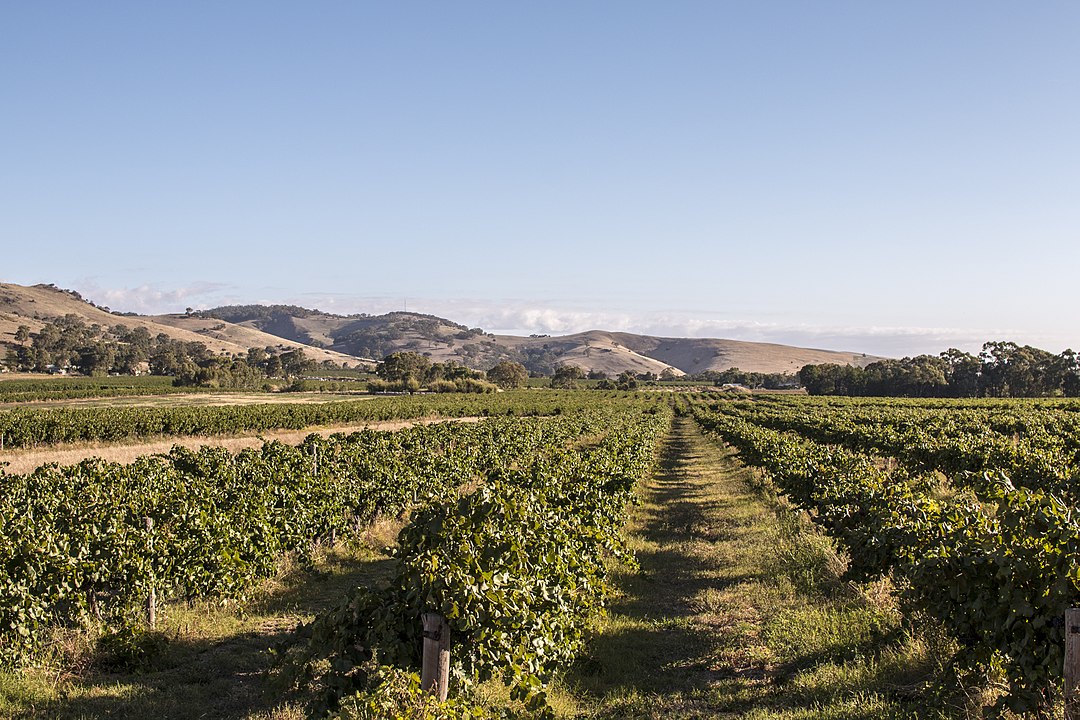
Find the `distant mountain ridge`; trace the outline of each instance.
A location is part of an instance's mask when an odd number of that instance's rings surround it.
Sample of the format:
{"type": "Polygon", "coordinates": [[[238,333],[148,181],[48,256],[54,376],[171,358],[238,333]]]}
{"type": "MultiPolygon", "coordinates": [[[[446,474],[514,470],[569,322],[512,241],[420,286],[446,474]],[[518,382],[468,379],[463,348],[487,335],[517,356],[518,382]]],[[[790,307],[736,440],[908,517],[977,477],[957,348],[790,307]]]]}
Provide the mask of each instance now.
{"type": "Polygon", "coordinates": [[[185,342],[204,342],[212,352],[242,354],[252,347],[303,348],[318,362],[368,364],[398,350],[424,354],[437,362],[453,361],[477,369],[488,369],[501,360],[514,360],[537,372],[550,373],[557,365],[570,364],[613,376],[625,371],[661,374],[666,368],[679,375],[710,370],[721,371],[736,367],[747,372],[795,373],[805,364],[837,363],[862,367],[883,358],[864,354],[712,338],[671,338],[595,330],[560,336],[535,335],[527,337],[493,334],[436,316],[409,312],[339,315],[292,305],[234,305],[189,313],[151,316],[112,312],[84,299],[79,294],[49,285],[22,286],[0,282],[0,344],[11,346],[19,325],[27,325],[35,333],[47,320],[73,314],[87,322],[107,326],[145,327],[155,336],[160,333],[185,342]]]}
{"type": "Polygon", "coordinates": [[[263,306],[227,306],[198,313],[302,342],[316,344],[352,356],[379,359],[392,352],[411,351],[427,355],[437,362],[455,361],[478,369],[487,368],[502,360],[517,360],[533,371],[549,373],[560,364],[575,364],[587,371],[598,371],[613,375],[628,370],[635,373],[673,371],[679,375],[738,368],[745,371],[768,373],[795,373],[805,364],[835,363],[862,367],[882,357],[859,353],[803,348],[776,344],[709,338],[670,338],[594,330],[562,336],[535,335],[527,337],[493,334],[432,315],[396,311],[382,315],[357,314],[345,316],[286,305],[263,306]]]}

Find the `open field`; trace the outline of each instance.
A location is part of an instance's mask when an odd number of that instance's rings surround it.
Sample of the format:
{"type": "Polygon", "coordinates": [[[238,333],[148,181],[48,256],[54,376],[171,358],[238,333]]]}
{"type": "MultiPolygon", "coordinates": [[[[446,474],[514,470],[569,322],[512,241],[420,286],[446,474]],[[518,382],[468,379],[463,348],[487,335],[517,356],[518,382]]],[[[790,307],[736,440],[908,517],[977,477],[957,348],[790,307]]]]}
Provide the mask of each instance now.
{"type": "MultiPolygon", "coordinates": [[[[581,407],[584,397],[565,392],[511,391],[500,393],[458,395],[451,393],[376,396],[364,395],[338,399],[322,394],[288,393],[269,397],[284,402],[262,402],[264,395],[228,394],[204,404],[201,396],[193,396],[189,402],[176,402],[167,397],[133,405],[109,401],[99,404],[52,407],[37,405],[0,408],[0,451],[76,442],[154,440],[166,437],[205,436],[224,436],[283,429],[300,430],[317,426],[334,426],[428,417],[478,415],[541,415],[557,413],[568,406],[581,407]]],[[[590,399],[603,405],[605,398],[599,395],[590,399]]]]}

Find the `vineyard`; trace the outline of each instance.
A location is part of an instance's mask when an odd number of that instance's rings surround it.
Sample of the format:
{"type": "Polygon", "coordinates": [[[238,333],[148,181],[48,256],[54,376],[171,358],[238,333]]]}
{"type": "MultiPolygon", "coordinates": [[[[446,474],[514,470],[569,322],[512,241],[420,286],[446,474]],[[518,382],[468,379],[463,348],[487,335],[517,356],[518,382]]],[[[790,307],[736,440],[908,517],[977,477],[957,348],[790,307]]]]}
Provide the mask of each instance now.
{"type": "MultiPolygon", "coordinates": [[[[324,438],[313,435],[296,448],[273,442],[233,455],[217,448],[181,449],[123,465],[92,459],[70,467],[47,465],[28,475],[0,476],[0,659],[14,665],[29,659],[54,629],[100,622],[122,627],[141,624],[145,598],[241,600],[287,553],[302,559],[317,545],[348,540],[378,517],[413,513],[400,539],[397,584],[380,595],[363,590],[318,630],[333,641],[316,652],[344,654],[354,662],[358,635],[368,655],[377,647],[382,660],[406,660],[415,650],[415,620],[425,608],[441,612],[454,624],[461,672],[486,677],[507,675],[523,699],[542,708],[544,684],[555,663],[580,645],[584,623],[603,600],[606,559],[619,554],[618,528],[634,483],[650,466],[671,411],[653,402],[590,403],[591,398],[546,392],[540,401],[458,399],[455,413],[498,412],[503,416],[476,423],[416,427],[392,433],[367,431],[324,438]]],[[[399,417],[447,409],[431,402],[402,400],[384,404],[378,412],[399,417]]],[[[337,410],[372,412],[375,403],[336,405],[337,410]]],[[[345,691],[344,679],[323,679],[345,691]]],[[[286,413],[272,420],[303,422],[286,413]]]]}
{"type": "Polygon", "coordinates": [[[317,708],[347,717],[486,717],[492,703],[476,704],[468,689],[493,681],[509,689],[508,701],[527,717],[553,717],[550,691],[566,668],[587,652],[594,623],[609,601],[613,568],[635,566],[623,531],[640,482],[654,470],[675,414],[680,428],[696,424],[718,445],[728,446],[843,550],[843,579],[854,587],[887,582],[912,634],[925,622],[946,632],[964,682],[996,686],[997,709],[1038,715],[1060,707],[1066,608],[1080,604],[1080,525],[1074,512],[1080,455],[1080,404],[1063,402],[830,399],[774,395],[719,399],[713,395],[530,391],[484,396],[392,398],[316,405],[92,410],[13,409],[0,414],[11,445],[152,435],[213,434],[358,420],[481,416],[481,422],[418,426],[396,431],[311,436],[295,447],[272,441],[234,454],[219,448],[181,449],[123,464],[93,458],[72,466],[46,465],[27,475],[0,474],[0,660],[7,667],[31,667],[58,631],[89,626],[137,636],[145,626],[148,597],[163,605],[204,602],[242,607],[289,557],[302,567],[313,564],[321,549],[353,542],[380,518],[394,518],[401,528],[383,582],[357,585],[304,627],[281,657],[294,687],[319,698],[317,708]],[[451,699],[443,705],[419,689],[423,613],[444,617],[452,637],[451,699]]]}
{"type": "Polygon", "coordinates": [[[693,414],[702,426],[737,448],[746,463],[762,469],[792,500],[848,549],[850,578],[863,580],[887,575],[895,580],[909,612],[921,612],[943,624],[962,648],[955,660],[971,671],[1001,675],[1007,687],[1000,703],[1016,711],[1038,711],[1052,706],[1060,691],[1065,636],[1064,611],[1080,602],[1080,523],[1075,513],[1080,425],[1077,404],[867,401],[834,402],[774,398],[769,400],[694,404],[693,414]]]}
{"type": "Polygon", "coordinates": [[[112,441],[164,437],[221,435],[279,429],[302,429],[320,425],[412,419],[431,416],[452,417],[510,415],[544,415],[559,412],[564,405],[580,405],[581,401],[560,393],[510,392],[466,398],[433,395],[388,397],[384,398],[308,404],[252,404],[235,406],[169,407],[78,407],[53,408],[17,407],[0,410],[0,448],[21,448],[61,443],[112,441]]]}

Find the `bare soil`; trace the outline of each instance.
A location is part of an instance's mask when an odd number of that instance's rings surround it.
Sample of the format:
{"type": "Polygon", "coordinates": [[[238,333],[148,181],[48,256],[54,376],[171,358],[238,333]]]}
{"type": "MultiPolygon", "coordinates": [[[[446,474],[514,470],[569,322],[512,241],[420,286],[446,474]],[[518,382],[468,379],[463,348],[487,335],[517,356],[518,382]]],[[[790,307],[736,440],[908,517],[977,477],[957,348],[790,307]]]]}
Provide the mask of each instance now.
{"type": "Polygon", "coordinates": [[[356,424],[311,427],[299,430],[279,430],[232,436],[190,436],[122,444],[82,443],[35,449],[10,450],[0,453],[0,463],[9,463],[2,469],[9,474],[26,474],[47,463],[71,465],[90,457],[98,457],[112,462],[129,463],[142,456],[168,452],[175,445],[193,449],[204,446],[223,447],[235,453],[245,448],[259,447],[266,441],[276,440],[288,444],[299,444],[309,435],[314,433],[326,436],[336,433],[349,433],[366,429],[392,431],[412,426],[446,422],[477,422],[481,417],[442,418],[438,417],[399,421],[387,421],[356,424]]]}

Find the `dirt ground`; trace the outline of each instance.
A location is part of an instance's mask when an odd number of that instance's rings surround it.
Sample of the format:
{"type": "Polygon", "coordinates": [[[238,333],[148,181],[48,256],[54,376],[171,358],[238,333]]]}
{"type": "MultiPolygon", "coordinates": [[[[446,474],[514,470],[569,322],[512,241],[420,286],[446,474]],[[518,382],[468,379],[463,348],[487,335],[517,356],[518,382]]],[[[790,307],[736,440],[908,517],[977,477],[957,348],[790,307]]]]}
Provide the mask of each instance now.
{"type": "Polygon", "coordinates": [[[204,446],[223,447],[235,453],[245,448],[261,446],[264,441],[277,440],[287,444],[298,444],[311,433],[326,435],[337,433],[349,433],[369,428],[375,430],[397,430],[415,425],[445,422],[477,422],[479,417],[458,418],[429,418],[417,420],[391,421],[315,427],[298,430],[279,430],[233,436],[194,436],[116,444],[86,443],[73,444],[34,449],[11,450],[0,453],[0,463],[9,463],[2,469],[9,474],[26,474],[46,463],[75,464],[88,457],[99,457],[112,462],[129,463],[141,456],[168,452],[175,444],[192,449],[204,446]]]}

